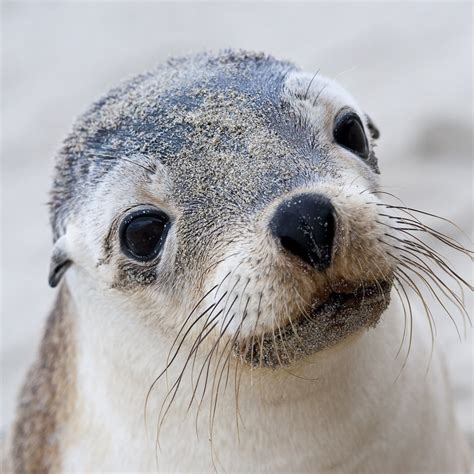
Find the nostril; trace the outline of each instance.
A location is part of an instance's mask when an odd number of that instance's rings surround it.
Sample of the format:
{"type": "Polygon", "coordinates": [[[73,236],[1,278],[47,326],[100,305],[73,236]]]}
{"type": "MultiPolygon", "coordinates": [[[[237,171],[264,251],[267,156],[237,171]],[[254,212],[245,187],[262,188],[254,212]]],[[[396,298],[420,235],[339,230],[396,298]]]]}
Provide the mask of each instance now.
{"type": "Polygon", "coordinates": [[[318,270],[324,270],[331,264],[336,226],[336,212],[330,200],[324,196],[317,194],[303,194],[291,198],[282,202],[277,208],[270,223],[270,228],[274,237],[278,239],[284,249],[318,270]]]}

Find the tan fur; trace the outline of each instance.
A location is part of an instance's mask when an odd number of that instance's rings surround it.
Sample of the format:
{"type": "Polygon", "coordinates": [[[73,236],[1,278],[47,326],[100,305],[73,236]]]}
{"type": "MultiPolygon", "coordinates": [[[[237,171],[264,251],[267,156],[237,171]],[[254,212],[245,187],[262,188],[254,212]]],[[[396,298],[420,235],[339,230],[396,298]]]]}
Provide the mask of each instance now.
{"type": "Polygon", "coordinates": [[[72,303],[67,287],[63,284],[55,305],[48,319],[44,336],[40,346],[38,358],[28,374],[20,396],[16,420],[13,430],[11,444],[11,467],[14,473],[49,473],[60,472],[60,448],[62,441],[61,432],[67,421],[74,402],[75,390],[75,355],[73,333],[72,303]]]}

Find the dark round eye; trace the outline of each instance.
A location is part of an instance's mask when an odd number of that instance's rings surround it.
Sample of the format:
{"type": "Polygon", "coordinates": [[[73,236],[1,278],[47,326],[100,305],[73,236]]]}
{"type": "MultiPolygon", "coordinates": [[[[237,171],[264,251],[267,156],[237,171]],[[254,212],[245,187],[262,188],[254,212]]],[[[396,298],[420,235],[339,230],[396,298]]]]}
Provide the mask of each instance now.
{"type": "Polygon", "coordinates": [[[149,261],[156,257],[160,251],[165,240],[169,225],[169,217],[164,213],[156,209],[143,209],[131,213],[123,220],[119,231],[121,247],[123,252],[130,257],[142,261],[149,261]]]}
{"type": "Polygon", "coordinates": [[[369,149],[363,125],[358,115],[353,112],[343,112],[336,118],[334,129],[334,138],[336,143],[356,154],[362,158],[367,159],[369,156],[369,149]]]}

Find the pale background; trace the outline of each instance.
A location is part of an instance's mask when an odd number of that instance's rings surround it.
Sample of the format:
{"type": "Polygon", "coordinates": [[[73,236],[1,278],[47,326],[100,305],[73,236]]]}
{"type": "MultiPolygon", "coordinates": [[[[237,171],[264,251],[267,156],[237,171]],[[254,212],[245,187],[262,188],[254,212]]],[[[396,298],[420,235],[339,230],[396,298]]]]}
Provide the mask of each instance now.
{"type": "MultiPolygon", "coordinates": [[[[55,293],[46,282],[51,239],[46,203],[52,175],[54,153],[75,117],[102,93],[123,78],[146,70],[170,55],[227,47],[263,50],[276,56],[292,60],[307,70],[335,77],[351,91],[378,125],[382,133],[378,152],[384,183],[408,204],[449,217],[472,236],[473,197],[472,164],[472,6],[467,3],[220,3],[102,3],[8,2],[2,7],[2,233],[2,283],[1,362],[2,428],[11,421],[16,393],[36,350],[44,321],[55,293]]],[[[474,445],[472,330],[461,344],[446,315],[437,310],[438,337],[435,345],[446,353],[455,396],[456,410],[460,423],[474,445]]],[[[472,281],[472,263],[453,255],[452,261],[462,274],[472,281]]],[[[440,229],[462,239],[447,226],[437,224],[440,229]]],[[[472,316],[472,300],[466,304],[472,316]]]]}

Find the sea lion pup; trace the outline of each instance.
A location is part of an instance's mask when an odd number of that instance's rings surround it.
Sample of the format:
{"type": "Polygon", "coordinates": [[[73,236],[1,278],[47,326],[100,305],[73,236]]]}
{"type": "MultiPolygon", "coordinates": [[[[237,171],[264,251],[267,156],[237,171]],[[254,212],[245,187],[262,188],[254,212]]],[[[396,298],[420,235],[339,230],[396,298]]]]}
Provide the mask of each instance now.
{"type": "Polygon", "coordinates": [[[441,361],[436,350],[430,359],[430,333],[424,319],[412,314],[408,290],[418,272],[442,298],[459,302],[456,294],[443,287],[434,271],[461,280],[419,236],[422,232],[462,251],[455,242],[427,226],[408,208],[383,204],[378,188],[378,164],[373,150],[378,131],[350,95],[329,79],[302,72],[292,65],[262,54],[228,51],[175,59],[112,90],[80,118],[59,153],[51,201],[51,219],[54,237],[49,283],[61,286],[39,353],[22,392],[12,438],[11,459],[14,472],[237,472],[467,472],[469,463],[455,421],[441,361]]]}

